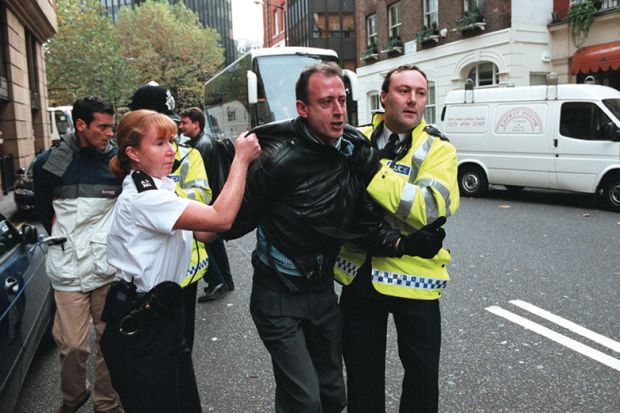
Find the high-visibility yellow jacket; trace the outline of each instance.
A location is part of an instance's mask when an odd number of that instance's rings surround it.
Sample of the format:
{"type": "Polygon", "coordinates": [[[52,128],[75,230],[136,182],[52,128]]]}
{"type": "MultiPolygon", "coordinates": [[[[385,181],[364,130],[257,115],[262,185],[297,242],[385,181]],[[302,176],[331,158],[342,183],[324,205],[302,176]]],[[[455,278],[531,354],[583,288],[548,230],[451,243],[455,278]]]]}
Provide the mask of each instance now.
{"type": "MultiPolygon", "coordinates": [[[[381,159],[382,167],[369,184],[367,190],[371,196],[385,211],[385,220],[394,228],[398,229],[404,234],[409,234],[442,216],[449,217],[455,212],[459,205],[459,194],[457,180],[457,160],[455,148],[448,142],[423,131],[427,123],[423,120],[411,133],[412,143],[410,149],[404,157],[393,164],[391,160],[381,159]]],[[[428,259],[406,255],[400,258],[378,257],[371,257],[371,271],[372,285],[379,293],[391,296],[414,299],[432,300],[440,297],[449,279],[447,266],[451,259],[448,250],[442,248],[434,258],[428,259]]],[[[352,243],[346,243],[342,247],[334,268],[336,280],[346,286],[352,282],[360,267],[366,259],[366,252],[352,243]]],[[[372,125],[361,129],[366,137],[374,140],[383,130],[383,114],[374,114],[372,125]]]]}
{"type": "MultiPolygon", "coordinates": [[[[212,192],[209,185],[206,171],[201,154],[196,150],[188,146],[178,144],[175,159],[180,162],[180,166],[169,175],[169,178],[175,181],[177,188],[177,194],[182,197],[191,199],[205,204],[209,204],[211,200],[212,192]]],[[[199,281],[203,277],[207,270],[209,261],[207,252],[203,243],[194,240],[192,250],[192,255],[186,275],[180,285],[184,287],[188,285],[199,281]]]]}

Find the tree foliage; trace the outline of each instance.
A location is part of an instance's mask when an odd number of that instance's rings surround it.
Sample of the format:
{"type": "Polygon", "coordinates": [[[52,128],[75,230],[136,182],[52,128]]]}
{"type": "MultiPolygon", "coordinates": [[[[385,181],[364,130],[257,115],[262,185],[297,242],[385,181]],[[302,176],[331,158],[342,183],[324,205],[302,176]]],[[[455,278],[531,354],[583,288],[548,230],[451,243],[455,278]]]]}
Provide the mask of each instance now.
{"type": "Polygon", "coordinates": [[[122,56],[127,59],[129,65],[139,73],[140,80],[143,84],[153,80],[169,88],[176,99],[179,107],[201,106],[204,82],[216,72],[223,62],[223,50],[219,45],[219,34],[212,28],[202,28],[197,15],[180,3],[171,6],[167,2],[149,0],[134,8],[124,8],[121,12],[118,25],[122,56]]]}
{"type": "Polygon", "coordinates": [[[98,0],[58,0],[57,5],[58,32],[46,45],[45,50],[47,73],[47,82],[50,105],[70,104],[80,97],[88,95],[98,95],[108,100],[116,106],[124,104],[128,98],[128,92],[137,85],[137,75],[121,56],[116,28],[110,18],[100,15],[100,8],[98,0]]]}
{"type": "Polygon", "coordinates": [[[201,106],[204,82],[216,72],[223,62],[223,50],[219,45],[219,36],[214,29],[202,27],[196,14],[181,3],[171,5],[164,1],[149,0],[136,7],[125,6],[121,8],[118,25],[102,13],[99,0],[57,0],[58,33],[47,43],[45,51],[50,105],[69,104],[80,97],[91,94],[99,95],[118,107],[126,105],[134,91],[141,85],[153,80],[170,89],[177,101],[177,107],[201,106]]]}

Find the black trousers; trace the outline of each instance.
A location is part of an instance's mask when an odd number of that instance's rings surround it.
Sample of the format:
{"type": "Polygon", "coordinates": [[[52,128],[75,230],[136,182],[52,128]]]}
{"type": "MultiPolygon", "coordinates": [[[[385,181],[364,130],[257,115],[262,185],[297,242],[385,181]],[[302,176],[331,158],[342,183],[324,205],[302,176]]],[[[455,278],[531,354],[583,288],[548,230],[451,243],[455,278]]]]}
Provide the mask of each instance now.
{"type": "Polygon", "coordinates": [[[440,309],[438,300],[411,300],[392,297],[370,297],[356,294],[346,286],[341,296],[340,305],[343,321],[343,351],[347,374],[348,406],[348,413],[385,413],[385,361],[388,314],[392,313],[397,331],[399,356],[405,372],[399,412],[438,412],[438,377],[441,337],[440,309]]]}
{"type": "Polygon", "coordinates": [[[144,322],[139,333],[129,337],[120,333],[118,321],[108,322],[101,339],[101,347],[111,378],[113,387],[117,391],[126,413],[201,413],[202,411],[190,352],[185,341],[184,316],[183,306],[166,311],[158,311],[157,317],[144,322]]]}
{"type": "Polygon", "coordinates": [[[275,412],[280,413],[340,413],[346,404],[346,396],[342,369],[341,324],[337,300],[333,287],[320,291],[308,291],[293,293],[269,289],[254,283],[250,303],[251,314],[260,336],[271,356],[276,384],[275,412]]]}
{"type": "Polygon", "coordinates": [[[184,321],[185,331],[185,339],[191,354],[193,348],[195,329],[195,318],[196,306],[197,288],[198,282],[190,284],[183,288],[183,299],[185,319],[184,321]]]}

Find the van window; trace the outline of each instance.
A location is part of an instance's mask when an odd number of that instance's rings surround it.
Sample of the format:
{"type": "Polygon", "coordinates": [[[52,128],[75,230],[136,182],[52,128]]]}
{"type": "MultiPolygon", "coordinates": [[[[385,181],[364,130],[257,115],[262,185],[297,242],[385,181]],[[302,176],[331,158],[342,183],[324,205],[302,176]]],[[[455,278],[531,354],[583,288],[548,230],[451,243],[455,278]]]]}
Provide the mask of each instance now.
{"type": "Polygon", "coordinates": [[[570,102],[562,104],[560,123],[560,134],[567,137],[586,140],[606,140],[605,135],[605,127],[610,121],[609,117],[594,103],[586,102],[570,102]]]}

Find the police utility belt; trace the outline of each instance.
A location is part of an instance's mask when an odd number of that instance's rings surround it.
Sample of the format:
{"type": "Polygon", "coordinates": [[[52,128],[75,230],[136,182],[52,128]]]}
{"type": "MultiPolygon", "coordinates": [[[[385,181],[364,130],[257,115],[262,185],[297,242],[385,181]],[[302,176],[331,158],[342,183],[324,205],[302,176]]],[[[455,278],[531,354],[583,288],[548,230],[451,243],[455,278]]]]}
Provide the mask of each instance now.
{"type": "Polygon", "coordinates": [[[284,254],[269,242],[261,226],[257,227],[257,243],[256,254],[262,263],[269,267],[277,273],[281,281],[288,287],[292,289],[287,277],[291,277],[305,279],[309,281],[317,281],[322,278],[329,265],[329,260],[322,254],[301,256],[290,258],[284,254]]]}
{"type": "Polygon", "coordinates": [[[117,325],[120,333],[125,336],[135,336],[157,322],[161,316],[175,311],[183,307],[182,287],[173,281],[165,281],[152,288],[148,293],[137,293],[135,283],[121,280],[111,283],[101,318],[104,322],[117,325]]]}

